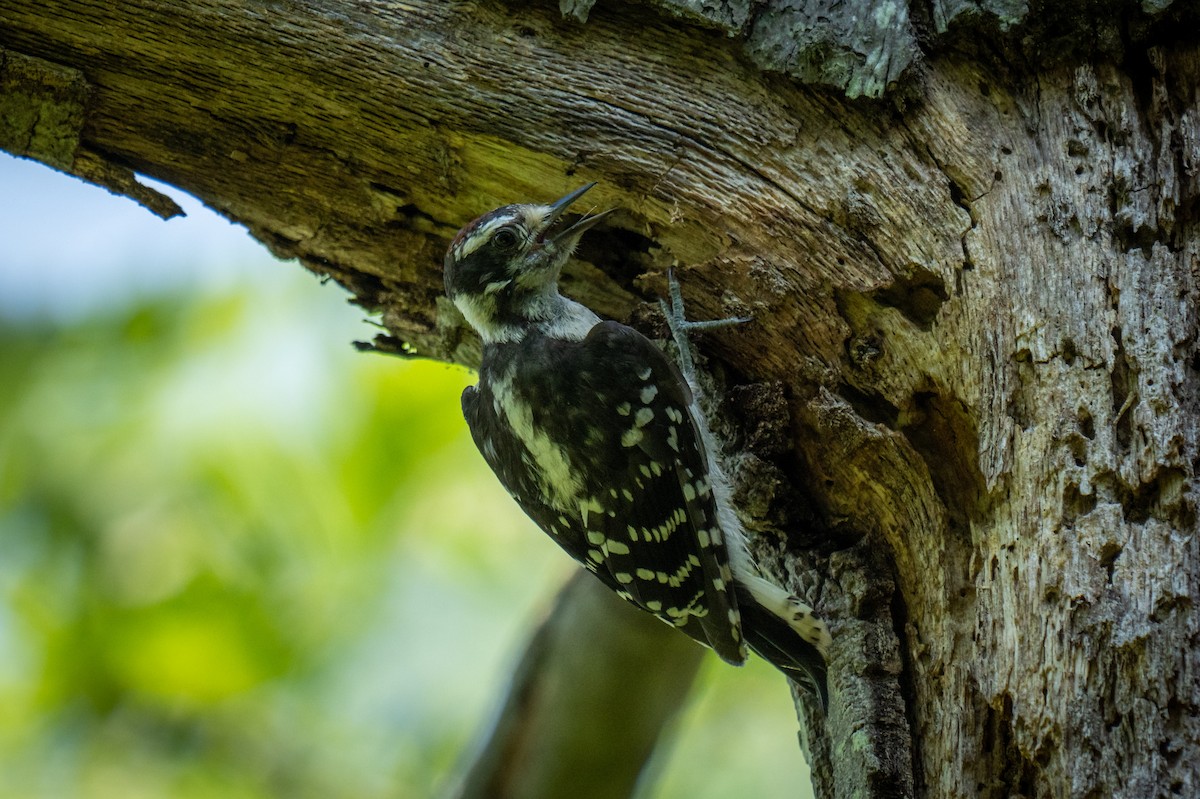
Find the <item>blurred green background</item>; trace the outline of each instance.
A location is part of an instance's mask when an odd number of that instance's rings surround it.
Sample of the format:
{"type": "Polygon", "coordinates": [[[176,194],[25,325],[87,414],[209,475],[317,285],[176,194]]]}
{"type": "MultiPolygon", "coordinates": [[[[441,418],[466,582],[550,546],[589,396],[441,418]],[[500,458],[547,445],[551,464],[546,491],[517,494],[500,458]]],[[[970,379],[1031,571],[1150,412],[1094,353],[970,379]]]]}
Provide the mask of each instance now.
{"type": "MultiPolygon", "coordinates": [[[[462,368],[355,353],[349,342],[375,333],[339,289],[272,258],[243,232],[173,190],[189,217],[164,223],[132,203],[33,163],[0,156],[0,797],[423,797],[436,795],[493,711],[528,633],[574,565],[513,506],[470,444],[457,396],[474,377],[462,368]]],[[[795,797],[807,783],[785,681],[761,661],[738,671],[710,659],[640,797],[795,797]]]]}

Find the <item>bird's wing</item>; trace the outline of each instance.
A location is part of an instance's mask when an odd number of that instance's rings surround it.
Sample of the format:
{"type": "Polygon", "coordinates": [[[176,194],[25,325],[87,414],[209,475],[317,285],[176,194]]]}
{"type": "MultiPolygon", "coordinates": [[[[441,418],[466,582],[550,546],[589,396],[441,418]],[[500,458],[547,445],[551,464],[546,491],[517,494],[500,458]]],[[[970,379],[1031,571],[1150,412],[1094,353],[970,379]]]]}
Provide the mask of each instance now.
{"type": "Polygon", "coordinates": [[[526,513],[562,547],[625,598],[712,647],[725,661],[744,663],[745,649],[724,539],[708,477],[708,457],[690,415],[690,394],[677,369],[658,347],[636,331],[614,322],[601,322],[581,341],[532,341],[521,355],[523,367],[540,364],[543,368],[524,375],[519,388],[530,427],[545,437],[533,442],[500,418],[489,388],[464,392],[463,410],[482,454],[526,513]],[[553,500],[548,484],[562,485],[564,463],[573,483],[553,500]]]}

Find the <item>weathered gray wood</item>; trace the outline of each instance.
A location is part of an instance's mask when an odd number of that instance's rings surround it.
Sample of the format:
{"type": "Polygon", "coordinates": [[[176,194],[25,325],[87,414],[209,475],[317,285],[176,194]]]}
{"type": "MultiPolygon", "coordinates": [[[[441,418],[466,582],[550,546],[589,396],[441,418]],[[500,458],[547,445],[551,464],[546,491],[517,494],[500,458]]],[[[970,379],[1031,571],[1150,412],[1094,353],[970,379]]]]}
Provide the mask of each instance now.
{"type": "MultiPolygon", "coordinates": [[[[622,210],[588,238],[567,289],[602,313],[622,319],[662,292],[666,268],[675,267],[694,318],[751,315],[755,321],[701,341],[722,386],[782,398],[730,413],[731,464],[765,563],[815,600],[834,626],[831,714],[823,721],[801,706],[819,796],[1139,796],[1200,794],[1200,632],[1194,606],[1200,583],[1195,504],[1200,394],[1197,198],[1200,194],[1200,48],[1193,28],[1144,28],[1035,62],[1037,19],[996,46],[1024,42],[1016,57],[974,60],[961,50],[926,56],[900,106],[854,103],[762,69],[746,56],[750,16],[735,35],[664,15],[650,5],[597,3],[582,24],[550,5],[406,3],[402,6],[119,3],[8,1],[0,10],[0,47],[80,76],[89,88],[69,167],[76,172],[83,154],[181,186],[248,227],[275,250],[335,279],[382,316],[393,338],[426,356],[472,362],[478,347],[441,296],[440,255],[457,226],[482,210],[515,200],[552,198],[587,180],[601,180],[593,201],[622,210]],[[779,445],[758,452],[744,445],[763,424],[779,445]]],[[[940,25],[969,40],[969,22],[1025,11],[997,4],[939,3],[940,25]]]]}
{"type": "MultiPolygon", "coordinates": [[[[690,0],[653,0],[653,5],[684,20],[710,27],[739,40],[748,58],[761,69],[785,74],[805,82],[833,87],[851,97],[879,97],[896,84],[907,69],[922,59],[910,18],[906,0],[884,3],[837,0],[770,0],[766,2],[690,0]]],[[[562,13],[584,23],[596,4],[595,0],[559,0],[562,13]]]]}
{"type": "Polygon", "coordinates": [[[997,24],[1001,29],[1007,29],[1021,22],[1029,12],[1027,0],[951,0],[932,0],[932,16],[938,33],[945,33],[952,24],[962,19],[994,17],[997,24]]]}
{"type": "Polygon", "coordinates": [[[173,200],[137,181],[132,171],[89,150],[81,138],[90,88],[78,70],[0,48],[0,147],[13,154],[30,158],[75,175],[135,200],[164,219],[179,215],[183,212],[173,200]]]}

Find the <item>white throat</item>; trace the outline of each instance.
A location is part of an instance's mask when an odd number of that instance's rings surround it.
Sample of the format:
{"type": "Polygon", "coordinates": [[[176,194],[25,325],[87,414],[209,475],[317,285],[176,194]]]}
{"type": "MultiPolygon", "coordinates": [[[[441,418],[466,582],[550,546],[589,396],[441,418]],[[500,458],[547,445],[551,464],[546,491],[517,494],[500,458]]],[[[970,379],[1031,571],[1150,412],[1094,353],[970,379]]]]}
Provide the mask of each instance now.
{"type": "Polygon", "coordinates": [[[497,301],[494,295],[459,295],[452,300],[466,320],[479,334],[485,344],[490,344],[521,341],[532,329],[550,338],[565,340],[582,340],[601,319],[590,309],[553,291],[534,296],[523,308],[521,318],[510,320],[497,319],[497,301]]]}

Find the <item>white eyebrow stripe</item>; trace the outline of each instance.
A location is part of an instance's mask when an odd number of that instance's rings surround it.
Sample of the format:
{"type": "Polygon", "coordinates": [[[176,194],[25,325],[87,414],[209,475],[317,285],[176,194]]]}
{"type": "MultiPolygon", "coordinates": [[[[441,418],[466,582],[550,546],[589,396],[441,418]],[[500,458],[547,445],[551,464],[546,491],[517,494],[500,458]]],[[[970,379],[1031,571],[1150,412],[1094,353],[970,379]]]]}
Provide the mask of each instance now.
{"type": "Polygon", "coordinates": [[[457,257],[458,261],[464,259],[489,240],[496,229],[514,222],[513,217],[509,216],[502,216],[488,221],[477,230],[468,235],[460,244],[460,248],[457,257]]]}

